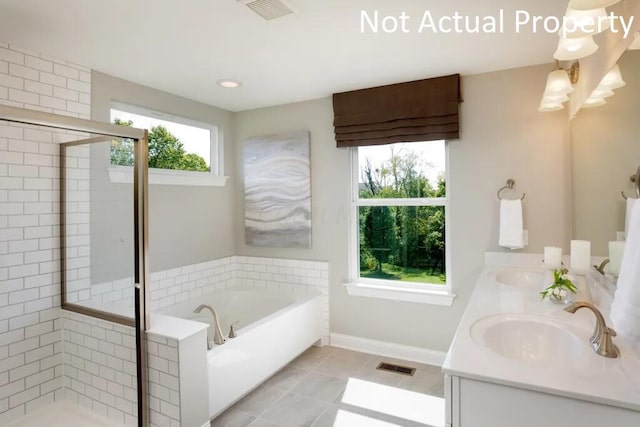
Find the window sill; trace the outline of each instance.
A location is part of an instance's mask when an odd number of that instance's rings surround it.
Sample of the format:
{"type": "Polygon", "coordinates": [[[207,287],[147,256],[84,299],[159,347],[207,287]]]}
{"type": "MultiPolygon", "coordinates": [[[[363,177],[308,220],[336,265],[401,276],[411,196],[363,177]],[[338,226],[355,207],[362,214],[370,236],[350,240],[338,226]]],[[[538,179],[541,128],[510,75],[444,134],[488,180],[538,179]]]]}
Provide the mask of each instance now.
{"type": "Polygon", "coordinates": [[[344,284],[349,295],[407,302],[445,306],[451,306],[456,295],[451,293],[447,290],[440,291],[429,289],[417,289],[413,287],[404,287],[395,285],[391,286],[387,286],[379,284],[375,284],[358,282],[344,284]]]}
{"type": "MultiPolygon", "coordinates": [[[[229,177],[225,176],[218,176],[205,172],[179,171],[174,170],[154,169],[149,169],[149,184],[154,185],[200,186],[220,187],[224,187],[229,177]]],[[[111,183],[133,183],[133,168],[126,166],[114,166],[107,168],[111,183]]]]}

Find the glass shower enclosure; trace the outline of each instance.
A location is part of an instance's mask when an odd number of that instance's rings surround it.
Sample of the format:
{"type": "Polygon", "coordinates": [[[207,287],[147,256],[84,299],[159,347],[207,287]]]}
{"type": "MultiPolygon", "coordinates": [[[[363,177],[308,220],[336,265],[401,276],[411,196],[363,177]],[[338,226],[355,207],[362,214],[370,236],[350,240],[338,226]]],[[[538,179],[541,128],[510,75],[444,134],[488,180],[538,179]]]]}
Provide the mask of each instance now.
{"type": "Polygon", "coordinates": [[[149,273],[148,250],[148,138],[145,130],[0,105],[0,120],[51,133],[53,144],[59,144],[59,186],[54,185],[49,198],[51,203],[59,203],[59,219],[48,219],[53,227],[59,226],[59,233],[54,232],[51,247],[55,250],[59,249],[59,265],[62,309],[135,329],[137,416],[139,426],[149,426],[147,364],[145,333],[150,327],[149,320],[148,281],[149,273]],[[108,172],[112,147],[125,148],[133,159],[130,182],[114,184],[109,181],[108,172]]]}

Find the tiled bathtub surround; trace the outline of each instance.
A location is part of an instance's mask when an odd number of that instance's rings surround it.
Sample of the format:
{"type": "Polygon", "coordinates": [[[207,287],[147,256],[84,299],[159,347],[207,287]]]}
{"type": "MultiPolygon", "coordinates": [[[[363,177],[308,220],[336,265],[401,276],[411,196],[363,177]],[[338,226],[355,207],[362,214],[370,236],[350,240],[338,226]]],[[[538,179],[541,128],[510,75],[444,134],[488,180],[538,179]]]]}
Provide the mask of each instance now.
{"type": "Polygon", "coordinates": [[[151,274],[151,299],[152,309],[162,309],[176,303],[198,298],[203,294],[235,286],[255,287],[304,293],[315,292],[322,295],[323,303],[323,344],[329,343],[329,266],[327,262],[310,261],[257,257],[234,256],[151,274]]]}
{"type": "Polygon", "coordinates": [[[329,264],[325,262],[320,262],[272,258],[236,256],[236,283],[242,286],[263,287],[282,290],[290,290],[294,292],[316,292],[322,295],[322,318],[323,334],[322,345],[329,344],[329,264]]]}
{"type": "Polygon", "coordinates": [[[237,268],[235,256],[219,259],[158,272],[151,274],[150,297],[152,310],[163,309],[176,303],[198,298],[200,295],[228,288],[234,286],[237,268]]]}
{"type": "MultiPolygon", "coordinates": [[[[59,142],[74,140],[79,136],[71,132],[51,131],[45,128],[0,122],[0,426],[5,423],[63,395],[62,340],[61,334],[59,268],[60,251],[59,236],[59,142]]],[[[90,118],[90,70],[79,66],[0,43],[0,104],[82,118],[90,118]]],[[[86,267],[89,255],[88,234],[88,192],[82,190],[86,199],[75,201],[74,236],[79,237],[71,253],[78,277],[88,274],[86,267]]],[[[78,177],[75,188],[84,188],[84,178],[78,177]]]]}
{"type": "MultiPolygon", "coordinates": [[[[329,283],[328,279],[329,267],[327,262],[308,261],[258,257],[234,256],[167,270],[151,273],[150,296],[152,311],[162,310],[175,304],[189,300],[198,299],[201,295],[236,286],[255,287],[306,293],[313,292],[323,295],[323,343],[327,345],[329,337],[329,304],[328,297],[329,283]]],[[[124,279],[116,281],[91,286],[92,295],[91,303],[108,307],[113,305],[123,308],[133,308],[133,302],[128,291],[132,285],[132,279],[124,279]]]]}
{"type": "Polygon", "coordinates": [[[132,426],[137,425],[136,367],[135,332],[133,328],[114,324],[109,322],[70,312],[63,311],[64,333],[64,383],[68,399],[85,407],[118,423],[132,426]]]}
{"type": "MultiPolygon", "coordinates": [[[[63,311],[64,331],[64,376],[65,398],[113,421],[118,425],[137,426],[137,399],[135,329],[71,312],[63,311]]],[[[181,402],[180,385],[182,380],[186,386],[196,381],[192,378],[184,378],[189,372],[179,372],[179,354],[189,352],[197,342],[180,341],[155,334],[148,334],[148,365],[150,420],[152,426],[173,427],[181,427],[181,402]]],[[[200,336],[193,339],[200,339],[204,351],[204,338],[200,336]]]]}

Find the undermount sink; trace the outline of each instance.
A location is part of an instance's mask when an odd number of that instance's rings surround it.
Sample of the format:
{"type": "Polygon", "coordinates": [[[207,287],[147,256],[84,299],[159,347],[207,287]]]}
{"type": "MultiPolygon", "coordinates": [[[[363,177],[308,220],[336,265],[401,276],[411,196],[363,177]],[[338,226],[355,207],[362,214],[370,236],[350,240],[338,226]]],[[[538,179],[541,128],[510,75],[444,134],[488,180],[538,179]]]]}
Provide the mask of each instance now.
{"type": "Polygon", "coordinates": [[[580,339],[563,325],[552,319],[540,316],[521,314],[501,314],[484,317],[475,322],[472,326],[470,331],[472,339],[477,343],[484,346],[506,358],[531,364],[561,367],[567,367],[575,365],[575,361],[584,354],[585,348],[580,339]]]}
{"type": "Polygon", "coordinates": [[[538,286],[542,289],[545,276],[545,273],[539,271],[525,270],[506,269],[504,270],[500,270],[495,273],[495,280],[499,283],[511,286],[538,286]]]}

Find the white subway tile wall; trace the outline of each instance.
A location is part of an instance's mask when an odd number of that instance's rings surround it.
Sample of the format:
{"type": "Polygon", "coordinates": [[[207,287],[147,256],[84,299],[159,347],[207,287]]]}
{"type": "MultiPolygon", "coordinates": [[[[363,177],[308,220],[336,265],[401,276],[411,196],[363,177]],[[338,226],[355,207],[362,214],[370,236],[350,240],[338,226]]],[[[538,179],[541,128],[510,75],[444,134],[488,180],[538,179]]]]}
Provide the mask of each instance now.
{"type": "Polygon", "coordinates": [[[180,390],[178,341],[149,333],[147,342],[148,348],[149,380],[149,391],[150,421],[152,425],[163,426],[180,427],[180,390]]]}
{"type": "Polygon", "coordinates": [[[129,426],[137,426],[136,357],[134,328],[120,325],[63,310],[64,368],[64,382],[66,398],[118,423],[129,426]]]}
{"type": "MultiPolygon", "coordinates": [[[[136,372],[135,329],[71,312],[63,311],[64,331],[64,375],[65,397],[70,400],[120,424],[133,427],[137,426],[137,395],[136,372]]],[[[178,342],[172,339],[150,334],[148,338],[148,361],[150,418],[151,426],[180,427],[180,419],[178,342]]]]}
{"type": "Polygon", "coordinates": [[[272,258],[235,256],[235,275],[237,285],[305,293],[314,292],[322,295],[323,324],[322,345],[328,345],[330,333],[329,300],[329,262],[323,262],[272,258]]]}
{"type": "MultiPolygon", "coordinates": [[[[75,140],[82,135],[71,132],[53,131],[40,127],[19,125],[0,121],[0,426],[31,411],[42,405],[63,397],[63,367],[62,322],[60,311],[60,283],[59,202],[59,142],[75,140]]],[[[82,118],[90,118],[90,69],[50,58],[0,42],[0,104],[82,118]]],[[[77,236],[88,235],[88,191],[84,200],[78,200],[75,222],[77,236]]],[[[81,264],[89,258],[89,248],[87,239],[84,244],[75,245],[74,263],[81,264]]],[[[79,177],[75,178],[78,187],[87,186],[84,176],[87,165],[86,159],[77,158],[79,177]]]]}
{"type": "Polygon", "coordinates": [[[194,299],[204,294],[231,287],[235,285],[235,274],[236,270],[235,257],[228,257],[158,272],[151,274],[150,297],[152,310],[162,309],[176,303],[194,299]]]}
{"type": "MultiPolygon", "coordinates": [[[[41,406],[65,397],[121,424],[137,425],[134,329],[60,310],[59,166],[59,143],[78,139],[84,135],[74,132],[53,131],[40,127],[0,123],[0,425],[29,413],[41,406]]],[[[156,310],[211,292],[239,285],[305,292],[317,292],[323,295],[323,344],[329,341],[328,263],[321,262],[233,256],[151,274],[151,307],[156,310]]],[[[91,74],[87,68],[23,50],[0,42],[0,104],[90,119],[91,74]]],[[[89,151],[86,147],[77,147],[68,153],[68,177],[67,276],[70,302],[90,301],[105,306],[113,305],[132,307],[130,279],[91,285],[89,223],[90,218],[89,151]]],[[[149,336],[151,422],[155,425],[180,426],[178,354],[178,342],[163,337],[149,336]]]]}
{"type": "MultiPolygon", "coordinates": [[[[150,292],[151,310],[160,310],[178,303],[197,298],[204,294],[237,286],[254,287],[305,293],[314,291],[323,296],[323,346],[329,343],[329,266],[327,262],[310,261],[257,257],[233,256],[153,273],[151,275],[150,292]]],[[[91,303],[108,311],[114,309],[129,308],[133,307],[133,301],[124,290],[131,286],[132,279],[123,279],[118,281],[104,283],[91,286],[92,297],[91,303]]]]}

